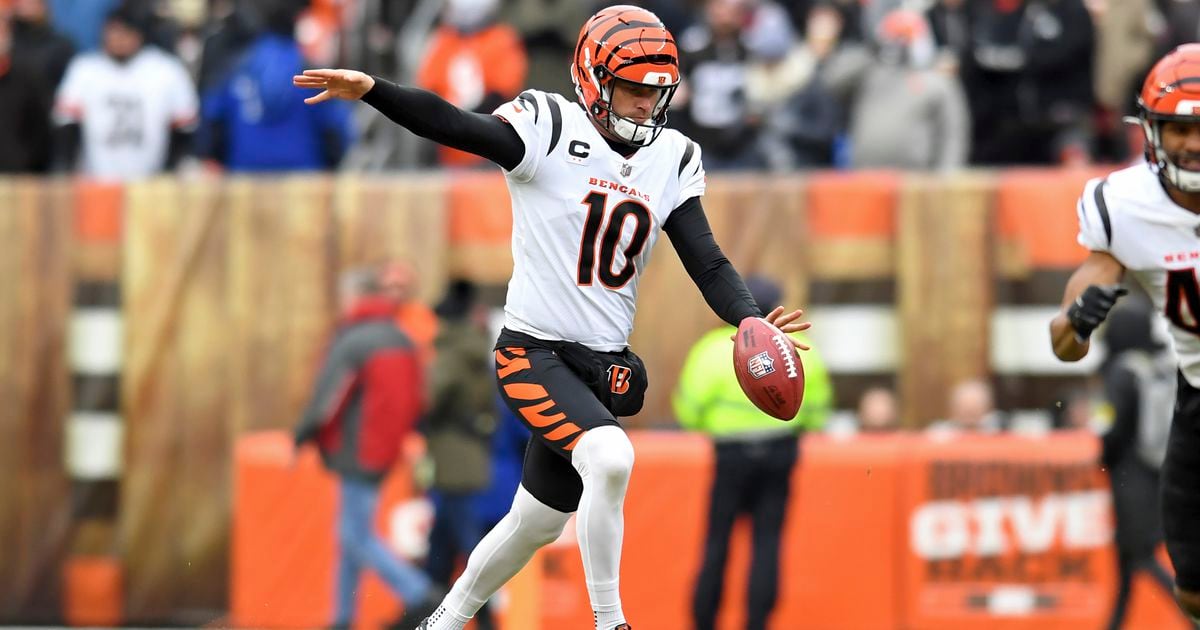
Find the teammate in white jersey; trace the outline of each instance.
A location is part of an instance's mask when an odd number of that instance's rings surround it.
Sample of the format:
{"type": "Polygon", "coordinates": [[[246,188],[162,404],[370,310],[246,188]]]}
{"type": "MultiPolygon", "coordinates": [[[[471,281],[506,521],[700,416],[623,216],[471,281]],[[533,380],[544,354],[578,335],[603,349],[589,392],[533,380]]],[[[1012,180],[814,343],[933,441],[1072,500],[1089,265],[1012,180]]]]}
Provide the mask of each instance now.
{"type": "Polygon", "coordinates": [[[1053,351],[1061,359],[1074,362],[1088,353],[1090,336],[1125,290],[1119,285],[1126,271],[1148,292],[1156,307],[1169,320],[1180,368],[1175,409],[1162,475],[1163,523],[1167,548],[1176,571],[1176,597],[1183,610],[1200,623],[1200,284],[1196,278],[1200,262],[1200,44],[1185,44],[1158,61],[1144,83],[1139,100],[1139,119],[1145,133],[1147,161],[1088,183],[1079,202],[1079,242],[1090,250],[1088,257],[1072,275],[1064,292],[1063,309],[1051,322],[1053,351]]]}
{"type": "MultiPolygon", "coordinates": [[[[638,412],[646,386],[645,368],[628,347],[639,279],[660,230],[667,232],[686,269],[714,311],[731,325],[761,314],[740,277],[715,243],[700,203],[706,182],[698,145],[665,125],[667,108],[680,80],[675,40],[653,13],[632,6],[613,6],[590,17],[581,30],[572,67],[577,99],[529,90],[487,116],[462,111],[430,93],[347,70],[313,70],[293,79],[298,87],[325,89],[308,103],[334,98],[362,99],[408,129],[440,143],[481,155],[504,168],[512,201],[514,273],[509,285],[505,327],[498,341],[495,359],[501,394],[534,435],[527,450],[522,480],[509,514],[475,547],[464,573],[435,612],[418,627],[431,630],[460,630],[479,608],[543,546],[557,538],[572,512],[578,511],[577,532],[597,630],[630,630],[620,604],[618,583],[623,524],[622,505],[633,462],[632,446],[616,418],[638,412]]],[[[806,329],[799,310],[787,313],[779,306],[765,316],[787,333],[806,329]]]]}

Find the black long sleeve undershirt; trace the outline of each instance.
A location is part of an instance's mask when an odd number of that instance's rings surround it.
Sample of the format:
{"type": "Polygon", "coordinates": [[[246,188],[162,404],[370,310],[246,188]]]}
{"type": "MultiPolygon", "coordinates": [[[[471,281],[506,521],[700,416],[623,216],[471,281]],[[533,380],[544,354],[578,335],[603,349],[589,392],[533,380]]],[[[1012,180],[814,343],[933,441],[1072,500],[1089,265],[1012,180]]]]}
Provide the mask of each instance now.
{"type": "Polygon", "coordinates": [[[754,300],[741,277],[723,253],[714,238],[699,198],[694,197],[687,200],[672,212],[663,226],[686,271],[700,290],[710,308],[727,323],[737,327],[745,317],[755,317],[765,315],[754,300]]]}
{"type": "Polygon", "coordinates": [[[524,158],[525,146],[519,135],[511,126],[496,116],[466,111],[426,90],[398,85],[380,77],[374,77],[375,86],[362,97],[362,101],[373,107],[398,124],[418,135],[443,145],[478,155],[495,163],[507,170],[515,169],[524,158]]]}
{"type": "MultiPolygon", "coordinates": [[[[361,99],[393,121],[418,135],[438,143],[478,155],[511,171],[524,159],[525,144],[511,126],[495,116],[466,111],[425,90],[398,85],[375,76],[375,86],[361,99]]],[[[752,298],[744,282],[717,245],[699,199],[692,197],[671,213],[664,227],[685,268],[713,311],[725,321],[736,326],[745,318],[763,314],[752,298]]]]}

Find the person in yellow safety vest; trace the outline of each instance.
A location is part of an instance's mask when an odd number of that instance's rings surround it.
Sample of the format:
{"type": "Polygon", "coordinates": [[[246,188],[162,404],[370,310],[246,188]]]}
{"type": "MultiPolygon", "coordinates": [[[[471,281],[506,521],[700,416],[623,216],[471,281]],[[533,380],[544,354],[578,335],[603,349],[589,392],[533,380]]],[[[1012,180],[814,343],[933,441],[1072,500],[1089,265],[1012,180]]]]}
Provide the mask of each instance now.
{"type": "MultiPolygon", "coordinates": [[[[805,383],[803,404],[796,418],[787,423],[760,412],[740,389],[732,364],[734,327],[725,326],[707,333],[693,346],[686,360],[672,401],[679,423],[686,429],[705,433],[713,439],[716,457],[704,558],[694,593],[692,611],[695,630],[713,630],[722,594],[730,532],[738,515],[747,514],[751,517],[753,540],[746,629],[764,630],[777,599],[780,539],[789,497],[792,472],[798,460],[800,438],[804,431],[821,429],[829,414],[833,393],[827,371],[816,349],[803,353],[805,383]]],[[[780,302],[781,292],[777,284],[763,276],[751,276],[746,283],[759,307],[768,310],[780,302]]]]}

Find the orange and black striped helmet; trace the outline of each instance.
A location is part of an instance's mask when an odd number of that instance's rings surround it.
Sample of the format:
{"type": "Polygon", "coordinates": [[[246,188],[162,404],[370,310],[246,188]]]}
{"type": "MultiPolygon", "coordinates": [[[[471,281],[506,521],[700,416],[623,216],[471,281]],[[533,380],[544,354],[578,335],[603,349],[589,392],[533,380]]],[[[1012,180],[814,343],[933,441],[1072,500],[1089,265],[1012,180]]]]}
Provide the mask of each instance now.
{"type": "Polygon", "coordinates": [[[1200,171],[1186,170],[1178,166],[1162,147],[1161,124],[1167,121],[1200,124],[1200,44],[1193,43],[1179,46],[1160,59],[1147,75],[1138,99],[1138,119],[1145,134],[1147,160],[1167,182],[1183,190],[1191,192],[1200,191],[1200,171]]]}
{"type": "Polygon", "coordinates": [[[656,15],[644,9],[628,5],[616,5],[601,10],[586,21],[581,30],[571,69],[578,98],[586,111],[598,125],[616,140],[635,146],[647,146],[656,139],[666,124],[666,111],[680,81],[678,51],[673,37],[656,15]],[[640,122],[619,115],[612,110],[612,96],[615,85],[621,81],[659,89],[655,105],[647,120],[640,122]]]}

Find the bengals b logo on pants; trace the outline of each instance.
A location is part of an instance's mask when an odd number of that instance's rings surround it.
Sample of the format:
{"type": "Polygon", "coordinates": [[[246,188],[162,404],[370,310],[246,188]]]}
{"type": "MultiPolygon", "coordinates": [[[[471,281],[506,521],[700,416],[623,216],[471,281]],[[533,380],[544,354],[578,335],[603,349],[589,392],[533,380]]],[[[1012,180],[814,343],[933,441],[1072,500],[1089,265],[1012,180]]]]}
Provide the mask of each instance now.
{"type": "Polygon", "coordinates": [[[608,367],[607,372],[611,393],[619,395],[624,394],[629,391],[632,372],[630,368],[613,364],[608,367]]]}

